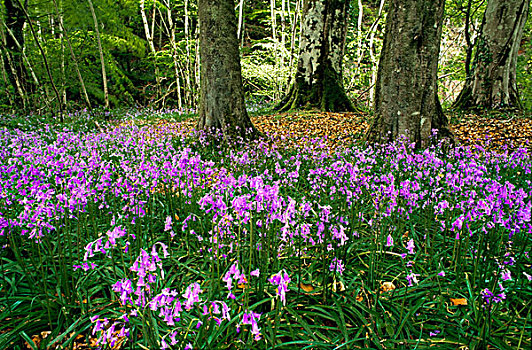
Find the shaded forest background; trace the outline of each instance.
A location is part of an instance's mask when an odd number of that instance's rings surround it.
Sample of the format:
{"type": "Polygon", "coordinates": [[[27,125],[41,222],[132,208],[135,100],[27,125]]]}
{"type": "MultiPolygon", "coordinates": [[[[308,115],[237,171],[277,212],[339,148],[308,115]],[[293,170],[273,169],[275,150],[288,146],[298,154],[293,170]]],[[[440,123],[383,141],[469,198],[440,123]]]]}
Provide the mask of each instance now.
{"type": "MultiPolygon", "coordinates": [[[[4,113],[19,112],[42,114],[60,110],[72,111],[87,108],[147,107],[179,110],[184,113],[196,112],[199,102],[200,65],[199,50],[199,29],[196,2],[187,0],[2,0],[0,31],[1,74],[0,85],[0,111],[4,113]],[[8,51],[19,63],[20,88],[25,96],[21,101],[16,83],[10,80],[7,69],[8,51]],[[18,33],[12,30],[18,23],[20,28],[18,33]]],[[[278,0],[264,1],[238,0],[236,6],[243,78],[249,110],[276,103],[287,93],[297,65],[302,15],[302,0],[278,0]]],[[[349,97],[359,106],[369,108],[374,100],[374,90],[388,7],[387,0],[365,1],[351,1],[349,12],[343,71],[344,87],[349,97]]],[[[443,107],[450,107],[461,91],[476,48],[475,43],[486,4],[485,0],[447,0],[439,63],[439,94],[443,107]]],[[[532,53],[531,46],[532,26],[529,20],[525,28],[517,63],[518,86],[525,113],[532,112],[532,53]]]]}

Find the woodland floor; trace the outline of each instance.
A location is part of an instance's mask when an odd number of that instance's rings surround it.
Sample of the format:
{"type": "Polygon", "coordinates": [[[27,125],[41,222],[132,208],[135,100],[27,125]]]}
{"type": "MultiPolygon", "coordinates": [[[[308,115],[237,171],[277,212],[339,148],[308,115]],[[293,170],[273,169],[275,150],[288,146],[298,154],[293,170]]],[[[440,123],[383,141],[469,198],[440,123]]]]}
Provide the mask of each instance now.
{"type": "MultiPolygon", "coordinates": [[[[361,139],[369,126],[370,115],[360,113],[334,113],[312,112],[298,112],[294,113],[288,113],[251,116],[252,123],[263,133],[275,133],[300,139],[307,139],[326,137],[329,144],[333,146],[357,141],[361,139]]],[[[486,140],[490,139],[490,148],[503,149],[506,145],[510,150],[522,146],[532,150],[532,118],[506,114],[482,116],[470,114],[449,117],[451,130],[455,136],[455,142],[462,145],[485,144],[486,140]]],[[[88,349],[95,345],[95,338],[91,336],[78,335],[72,349],[88,349]]],[[[51,332],[42,332],[41,334],[30,336],[37,346],[51,332]]],[[[190,118],[178,123],[182,123],[191,128],[195,126],[196,122],[195,118],[190,118]]],[[[158,120],[155,124],[160,126],[169,123],[175,123],[164,120],[158,120]]],[[[113,349],[120,349],[122,345],[118,344],[113,349]]],[[[32,348],[27,344],[28,349],[32,348]]]]}
{"type": "MultiPolygon", "coordinates": [[[[253,123],[262,133],[276,133],[287,136],[292,136],[298,138],[316,138],[327,137],[327,142],[332,145],[345,144],[345,142],[354,142],[361,139],[369,127],[370,116],[362,113],[334,113],[312,112],[298,112],[296,113],[286,113],[255,116],[250,116],[253,123]]],[[[506,145],[510,150],[522,146],[532,149],[532,117],[504,114],[483,116],[471,114],[457,116],[448,115],[451,130],[454,134],[456,143],[462,145],[483,144],[490,139],[490,147],[502,149],[506,145]]],[[[190,119],[183,123],[195,126],[195,119],[190,119]]]]}

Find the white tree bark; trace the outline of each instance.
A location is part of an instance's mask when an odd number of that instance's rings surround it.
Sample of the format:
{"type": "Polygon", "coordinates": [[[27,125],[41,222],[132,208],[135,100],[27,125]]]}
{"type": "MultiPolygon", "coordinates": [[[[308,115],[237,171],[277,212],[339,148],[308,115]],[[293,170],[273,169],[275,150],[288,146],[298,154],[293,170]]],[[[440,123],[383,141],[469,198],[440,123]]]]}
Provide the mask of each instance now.
{"type": "Polygon", "coordinates": [[[177,57],[177,47],[175,39],[175,33],[174,24],[172,16],[172,10],[170,1],[166,0],[165,5],[167,8],[168,31],[170,43],[172,48],[172,55],[175,74],[178,102],[178,107],[181,112],[183,107],[181,93],[181,85],[180,78],[179,65],[177,57]]]}
{"type": "MultiPolygon", "coordinates": [[[[147,39],[151,54],[153,55],[155,76],[156,80],[156,101],[161,93],[160,89],[161,83],[161,79],[157,62],[156,55],[157,53],[154,44],[153,34],[154,30],[154,25],[155,21],[153,17],[152,22],[152,27],[150,31],[150,29],[148,21],[145,10],[145,0],[140,0],[140,11],[146,38],[147,39]]],[[[155,16],[155,11],[153,11],[153,15],[155,16]]]]}

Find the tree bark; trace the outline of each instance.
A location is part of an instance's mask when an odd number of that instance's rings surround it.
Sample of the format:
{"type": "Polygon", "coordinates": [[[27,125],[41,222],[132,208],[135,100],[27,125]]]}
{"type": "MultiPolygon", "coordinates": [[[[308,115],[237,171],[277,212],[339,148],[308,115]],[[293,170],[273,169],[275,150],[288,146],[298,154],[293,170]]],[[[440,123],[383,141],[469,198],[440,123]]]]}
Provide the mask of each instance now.
{"type": "Polygon", "coordinates": [[[5,28],[7,32],[7,33],[14,42],[17,47],[17,48],[21,53],[23,60],[26,64],[27,65],[22,68],[25,69],[29,70],[30,74],[33,79],[34,86],[41,86],[30,61],[26,54],[25,54],[23,45],[21,45],[18,41],[16,37],[10,29],[10,28],[6,26],[5,28]]]}
{"type": "MultiPolygon", "coordinates": [[[[157,101],[161,93],[161,79],[158,66],[157,59],[157,52],[154,45],[154,37],[153,39],[154,31],[154,26],[155,20],[152,21],[152,27],[151,32],[145,10],[145,0],[140,0],[140,11],[146,37],[149,45],[150,51],[153,57],[154,70],[156,82],[156,95],[155,100],[157,101]]],[[[155,16],[155,9],[152,14],[155,16]]]]}
{"type": "Polygon", "coordinates": [[[65,122],[64,121],[63,108],[61,101],[60,95],[54,82],[53,78],[46,54],[40,42],[41,40],[37,34],[25,6],[27,6],[22,4],[21,0],[18,0],[18,3],[22,10],[25,17],[28,23],[33,37],[36,45],[41,55],[45,69],[47,73],[49,80],[57,100],[57,104],[59,111],[59,115],[61,123],[65,122]]]}
{"type": "Polygon", "coordinates": [[[242,31],[243,31],[244,17],[244,0],[239,0],[239,4],[238,6],[239,10],[238,25],[237,33],[237,37],[239,40],[240,42],[243,38],[242,31]]]}
{"type": "Polygon", "coordinates": [[[237,35],[237,24],[235,12],[234,0],[198,0],[198,13],[200,24],[200,51],[201,65],[200,72],[201,76],[200,87],[201,91],[198,128],[204,130],[211,130],[221,131],[226,142],[240,137],[247,139],[254,138],[259,134],[252,124],[246,110],[242,80],[239,47],[237,35]]]}
{"type": "Polygon", "coordinates": [[[392,0],[387,20],[383,45],[379,64],[375,95],[375,118],[366,136],[366,140],[373,143],[381,143],[396,140],[400,135],[404,135],[419,148],[427,146],[433,129],[437,129],[440,136],[449,137],[450,133],[447,128],[447,120],[442,110],[437,94],[437,70],[445,0],[392,0]]]}
{"type": "Polygon", "coordinates": [[[14,87],[17,92],[14,99],[16,104],[21,107],[26,108],[26,102],[28,89],[27,74],[23,61],[23,54],[24,40],[23,29],[26,19],[22,6],[27,6],[27,0],[23,5],[17,0],[4,0],[5,12],[5,26],[8,33],[3,38],[6,53],[5,68],[10,84],[14,87]]]}
{"type": "Polygon", "coordinates": [[[65,70],[66,66],[65,57],[65,41],[63,27],[63,18],[62,13],[58,12],[57,14],[58,18],[58,23],[59,35],[61,50],[61,62],[60,66],[61,76],[61,92],[63,107],[66,111],[67,105],[66,81],[66,74],[65,70]]]}
{"type": "Polygon", "coordinates": [[[164,3],[167,9],[167,15],[168,25],[167,30],[170,43],[172,50],[172,57],[175,75],[176,84],[177,92],[176,92],[178,103],[178,107],[181,112],[183,109],[182,97],[180,72],[179,65],[177,47],[175,39],[175,28],[173,20],[172,7],[172,3],[168,0],[164,3]]]}
{"type": "Polygon", "coordinates": [[[191,83],[195,80],[192,78],[194,69],[192,68],[191,49],[191,39],[189,26],[190,18],[188,8],[188,0],[184,0],[184,28],[186,49],[186,53],[185,86],[185,104],[189,106],[197,106],[197,104],[193,97],[194,96],[193,91],[195,90],[196,86],[191,83]]]}
{"type": "Polygon", "coordinates": [[[377,74],[378,64],[374,46],[375,41],[375,37],[377,30],[379,22],[381,21],[385,0],[381,0],[379,7],[378,14],[377,12],[377,17],[370,29],[370,35],[368,44],[370,57],[372,63],[371,76],[371,81],[370,79],[371,84],[369,90],[369,99],[371,104],[375,103],[374,102],[375,88],[377,78],[377,74]]]}
{"type": "Polygon", "coordinates": [[[7,98],[8,104],[10,105],[14,105],[14,102],[8,88],[8,76],[7,78],[8,73],[5,68],[7,65],[4,60],[4,53],[2,48],[3,46],[4,45],[0,46],[0,65],[2,72],[2,76],[4,84],[0,86],[5,93],[7,98]]]}
{"type": "Polygon", "coordinates": [[[107,78],[105,64],[104,52],[102,47],[98,21],[92,1],[93,0],[88,0],[88,2],[93,19],[95,30],[98,46],[100,56],[101,66],[102,77],[104,97],[104,108],[107,109],[109,108],[109,95],[108,91],[107,78]]]}
{"type": "Polygon", "coordinates": [[[80,87],[86,104],[89,110],[92,110],[92,106],[86,89],[84,81],[79,68],[78,61],[74,53],[72,45],[67,31],[64,25],[56,0],[53,0],[54,7],[60,19],[59,23],[61,27],[61,31],[65,37],[69,50],[72,61],[73,64],[80,83],[80,87]]]}
{"type": "Polygon", "coordinates": [[[300,108],[305,109],[318,109],[324,111],[353,111],[354,107],[345,93],[342,74],[342,63],[347,25],[347,14],[349,7],[350,0],[306,0],[304,4],[303,13],[302,33],[300,43],[300,51],[297,69],[294,80],[288,93],[278,106],[279,111],[283,111],[300,108]]]}
{"type": "Polygon", "coordinates": [[[472,69],[460,94],[455,102],[454,107],[461,109],[499,109],[504,108],[521,110],[522,106],[517,89],[516,74],[517,57],[523,33],[529,10],[530,0],[488,0],[481,27],[472,69]]]}

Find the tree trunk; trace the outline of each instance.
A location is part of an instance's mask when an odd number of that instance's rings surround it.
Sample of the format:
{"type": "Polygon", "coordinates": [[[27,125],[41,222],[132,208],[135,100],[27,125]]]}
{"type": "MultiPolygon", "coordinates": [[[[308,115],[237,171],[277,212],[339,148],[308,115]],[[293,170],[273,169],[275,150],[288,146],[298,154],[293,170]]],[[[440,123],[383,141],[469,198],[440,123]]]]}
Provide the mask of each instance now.
{"type": "Polygon", "coordinates": [[[37,34],[27,11],[24,4],[24,7],[20,0],[18,0],[18,3],[21,8],[28,23],[33,37],[36,45],[39,50],[46,71],[52,88],[56,97],[60,120],[62,124],[64,121],[63,107],[61,101],[60,95],[54,82],[53,78],[46,54],[40,42],[41,40],[37,34]]]}
{"type": "MultiPolygon", "coordinates": [[[[155,20],[152,21],[152,28],[150,32],[150,30],[148,21],[145,10],[145,0],[140,0],[140,11],[146,37],[149,45],[150,51],[153,56],[155,78],[156,80],[156,95],[155,100],[156,102],[161,94],[161,81],[157,59],[157,52],[154,45],[154,41],[153,37],[154,33],[154,26],[155,20]]],[[[155,16],[155,9],[153,12],[153,16],[155,16]]]]}
{"type": "Polygon", "coordinates": [[[85,101],[89,110],[93,109],[92,108],[85,85],[84,81],[79,68],[78,61],[74,53],[72,45],[69,38],[68,33],[64,25],[59,9],[55,0],[53,0],[54,7],[58,15],[62,19],[60,19],[59,23],[61,27],[61,31],[65,37],[69,50],[72,61],[73,64],[80,83],[80,87],[85,101]]]}
{"type": "Polygon", "coordinates": [[[243,31],[244,17],[244,0],[239,0],[239,4],[238,6],[239,10],[238,25],[237,33],[237,37],[239,40],[240,42],[243,38],[242,31],[243,31]]]}
{"type": "Polygon", "coordinates": [[[473,46],[471,38],[471,18],[472,0],[468,0],[467,5],[465,9],[465,17],[464,36],[466,44],[466,52],[465,67],[465,71],[466,77],[470,75],[471,61],[473,49],[473,46]]]}
{"type": "Polygon", "coordinates": [[[246,111],[242,81],[239,48],[237,36],[237,27],[234,0],[199,0],[198,5],[200,28],[200,37],[201,77],[200,88],[201,92],[198,129],[211,130],[215,129],[222,132],[224,140],[228,141],[240,137],[246,139],[255,138],[257,133],[246,111]]]}
{"type": "MultiPolygon", "coordinates": [[[[23,60],[26,64],[27,65],[22,68],[29,70],[30,74],[33,79],[33,83],[35,87],[40,86],[40,85],[39,81],[35,73],[31,63],[26,55],[24,51],[24,47],[18,41],[16,37],[10,29],[9,27],[5,27],[5,28],[7,32],[6,34],[11,38],[17,47],[17,48],[21,53],[23,60]]],[[[6,41],[4,37],[2,38],[3,42],[6,41]]]]}
{"type": "Polygon", "coordinates": [[[294,10],[294,14],[291,20],[291,25],[290,48],[290,53],[289,57],[290,59],[289,63],[290,75],[292,74],[293,68],[293,59],[295,48],[295,43],[298,25],[300,21],[300,6],[301,0],[297,0],[295,6],[294,10]]]}
{"type": "Polygon", "coordinates": [[[516,79],[516,69],[518,52],[529,10],[530,0],[488,0],[482,23],[479,37],[477,41],[477,47],[472,69],[460,94],[455,102],[455,107],[461,109],[479,108],[484,109],[498,109],[502,108],[523,109],[518,93],[516,79]]]}
{"type": "Polygon", "coordinates": [[[353,111],[354,109],[345,92],[342,79],[342,63],[347,25],[347,14],[350,0],[305,0],[303,12],[302,34],[300,44],[300,50],[297,71],[289,92],[279,105],[277,109],[284,111],[298,108],[309,109],[315,108],[325,111],[353,111]]]}
{"type": "Polygon", "coordinates": [[[381,21],[382,14],[384,6],[385,0],[381,0],[376,20],[375,21],[370,29],[370,33],[369,44],[368,43],[370,57],[372,64],[370,85],[369,92],[369,99],[371,104],[375,103],[374,102],[375,87],[377,78],[377,74],[378,64],[375,52],[375,37],[379,22],[381,21]]]}
{"type": "Polygon", "coordinates": [[[392,0],[390,6],[386,26],[384,41],[379,64],[375,95],[375,118],[366,137],[366,141],[380,143],[395,140],[401,135],[406,135],[418,148],[427,146],[433,129],[437,129],[440,136],[449,137],[450,133],[446,128],[447,120],[443,113],[437,94],[437,70],[445,0],[392,0]]]}
{"type": "Polygon", "coordinates": [[[170,1],[166,1],[165,4],[167,8],[167,13],[168,25],[167,29],[171,47],[172,49],[172,57],[175,75],[176,84],[177,92],[176,92],[178,103],[178,107],[181,112],[183,110],[182,97],[180,74],[177,47],[175,39],[175,28],[173,20],[172,9],[170,1]]]}
{"type": "Polygon", "coordinates": [[[102,76],[103,85],[104,99],[104,108],[107,109],[109,108],[109,96],[107,83],[107,79],[104,54],[101,42],[100,34],[99,30],[99,26],[97,18],[92,1],[93,0],[88,0],[88,2],[93,19],[95,30],[98,46],[100,56],[102,76]]]}
{"type": "Polygon", "coordinates": [[[185,62],[186,60],[185,79],[185,105],[197,107],[197,104],[193,98],[194,94],[193,91],[196,90],[196,86],[192,84],[193,80],[192,78],[193,74],[192,62],[191,55],[191,39],[189,26],[190,18],[188,8],[188,0],[184,0],[184,27],[186,50],[186,55],[185,62]]]}
{"type": "Polygon", "coordinates": [[[23,61],[23,56],[24,38],[23,29],[26,19],[22,6],[27,6],[27,0],[23,5],[17,0],[4,0],[5,12],[5,26],[8,32],[3,38],[5,43],[6,59],[4,62],[9,81],[18,93],[15,96],[15,103],[19,106],[25,108],[28,89],[27,74],[23,61]]]}
{"type": "MultiPolygon", "coordinates": [[[[4,58],[8,54],[5,54],[3,49],[4,45],[3,41],[2,40],[2,45],[0,45],[0,66],[2,70],[3,85],[1,90],[5,93],[6,96],[8,101],[8,105],[14,107],[15,103],[13,98],[10,92],[9,85],[8,73],[6,69],[7,66],[8,68],[8,63],[6,62],[4,58]]],[[[0,33],[3,38],[3,33],[1,30],[0,33]]],[[[14,109],[12,109],[11,112],[14,113],[14,109]]]]}
{"type": "Polygon", "coordinates": [[[58,22],[59,36],[61,48],[61,62],[60,66],[61,76],[61,92],[63,107],[66,111],[67,103],[66,83],[65,60],[65,44],[64,33],[62,29],[63,27],[63,18],[62,13],[58,12],[57,14],[58,18],[58,22]]]}

